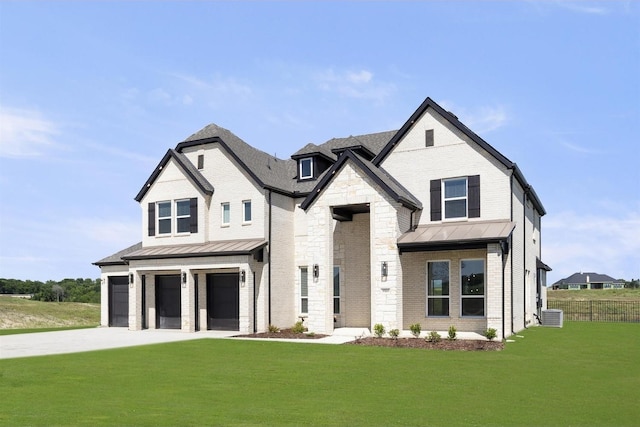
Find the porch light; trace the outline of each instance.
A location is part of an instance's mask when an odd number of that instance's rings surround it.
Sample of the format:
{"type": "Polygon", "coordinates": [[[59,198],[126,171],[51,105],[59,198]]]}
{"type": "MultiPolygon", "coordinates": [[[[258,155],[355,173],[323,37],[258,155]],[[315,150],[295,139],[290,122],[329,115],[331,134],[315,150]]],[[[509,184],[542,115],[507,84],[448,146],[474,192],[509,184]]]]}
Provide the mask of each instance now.
{"type": "Polygon", "coordinates": [[[245,283],[246,279],[246,274],[245,270],[241,270],[240,275],[240,281],[243,283],[245,283]]]}
{"type": "Polygon", "coordinates": [[[133,287],[134,283],[134,274],[132,273],[130,273],[129,277],[129,281],[130,287],[133,287]]]}
{"type": "Polygon", "coordinates": [[[388,265],[386,261],[383,261],[381,265],[381,275],[384,279],[385,278],[388,276],[388,265]]]}
{"type": "Polygon", "coordinates": [[[318,264],[314,264],[313,269],[313,276],[316,280],[319,276],[319,266],[318,264]]]}
{"type": "Polygon", "coordinates": [[[182,272],[182,283],[183,287],[186,287],[187,279],[187,274],[186,272],[182,272]]]}

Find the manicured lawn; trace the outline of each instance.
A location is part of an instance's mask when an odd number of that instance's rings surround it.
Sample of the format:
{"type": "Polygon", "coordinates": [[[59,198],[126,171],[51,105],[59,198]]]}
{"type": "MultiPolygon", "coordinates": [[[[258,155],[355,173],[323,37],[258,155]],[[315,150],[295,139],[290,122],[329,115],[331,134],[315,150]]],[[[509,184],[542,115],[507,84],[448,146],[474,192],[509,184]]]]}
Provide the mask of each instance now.
{"type": "Polygon", "coordinates": [[[611,426],[638,425],[640,410],[637,404],[640,381],[640,324],[584,323],[566,322],[564,328],[533,328],[523,332],[501,352],[453,352],[353,346],[339,346],[228,340],[201,340],[69,355],[0,360],[0,425],[156,425],[160,426],[209,425],[321,425],[354,426],[426,425],[611,426]]]}

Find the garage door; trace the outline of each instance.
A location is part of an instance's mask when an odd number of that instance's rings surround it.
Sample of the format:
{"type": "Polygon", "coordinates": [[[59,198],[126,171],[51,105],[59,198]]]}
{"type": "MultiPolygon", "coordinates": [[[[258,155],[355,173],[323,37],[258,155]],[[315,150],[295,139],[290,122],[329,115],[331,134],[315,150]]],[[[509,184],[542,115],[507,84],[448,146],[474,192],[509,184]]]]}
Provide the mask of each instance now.
{"type": "Polygon", "coordinates": [[[156,324],[158,329],[181,329],[181,300],[180,275],[168,275],[166,276],[156,276],[156,324]]]}
{"type": "Polygon", "coordinates": [[[239,330],[239,273],[215,273],[213,274],[207,274],[207,321],[208,329],[223,330],[239,330]]]}
{"type": "Polygon", "coordinates": [[[109,316],[109,326],[116,327],[129,327],[129,295],[128,276],[110,276],[108,280],[109,316]]]}

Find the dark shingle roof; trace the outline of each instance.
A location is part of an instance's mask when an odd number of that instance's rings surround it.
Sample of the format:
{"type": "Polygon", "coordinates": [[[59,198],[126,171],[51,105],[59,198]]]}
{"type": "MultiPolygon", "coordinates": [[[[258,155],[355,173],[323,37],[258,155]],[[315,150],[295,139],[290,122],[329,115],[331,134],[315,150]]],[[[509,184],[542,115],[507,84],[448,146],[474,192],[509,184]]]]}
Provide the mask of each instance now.
{"type": "Polygon", "coordinates": [[[612,277],[605,274],[600,274],[592,272],[578,272],[580,273],[575,273],[568,277],[558,281],[553,285],[568,284],[574,284],[597,283],[607,283],[620,282],[612,277]]]}
{"type": "Polygon", "coordinates": [[[294,160],[308,155],[314,154],[318,154],[322,155],[330,160],[335,161],[337,156],[334,154],[324,146],[318,146],[312,143],[306,144],[306,146],[299,150],[291,156],[294,160]]]}
{"type": "Polygon", "coordinates": [[[344,138],[334,138],[321,145],[331,151],[340,150],[351,147],[362,146],[375,155],[377,155],[397,132],[395,129],[391,131],[388,131],[362,135],[352,136],[344,138]]]}

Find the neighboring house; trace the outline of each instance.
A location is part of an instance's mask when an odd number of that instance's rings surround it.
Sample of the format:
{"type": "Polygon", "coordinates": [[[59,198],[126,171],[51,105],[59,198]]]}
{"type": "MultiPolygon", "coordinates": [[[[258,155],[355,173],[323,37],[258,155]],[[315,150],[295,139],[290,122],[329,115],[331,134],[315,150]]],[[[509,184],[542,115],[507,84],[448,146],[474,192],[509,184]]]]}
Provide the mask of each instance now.
{"type": "Polygon", "coordinates": [[[556,290],[561,289],[568,290],[591,289],[622,289],[625,285],[625,281],[621,279],[616,279],[604,274],[592,273],[587,273],[579,272],[558,281],[552,285],[552,289],[556,290]]]}
{"type": "Polygon", "coordinates": [[[518,167],[428,97],[399,130],[330,140],[320,145],[308,144],[285,161],[251,147],[228,130],[211,124],[169,149],[135,198],[142,210],[142,242],[95,263],[102,269],[102,325],[142,328],[175,328],[184,330],[225,329],[247,332],[266,330],[270,324],[288,328],[301,318],[310,331],[327,334],[340,327],[372,328],[377,323],[407,331],[412,323],[420,323],[423,330],[447,330],[452,324],[460,331],[480,332],[494,327],[502,338],[533,323],[546,303],[546,265],[541,262],[540,230],[544,207],[518,167]]]}

